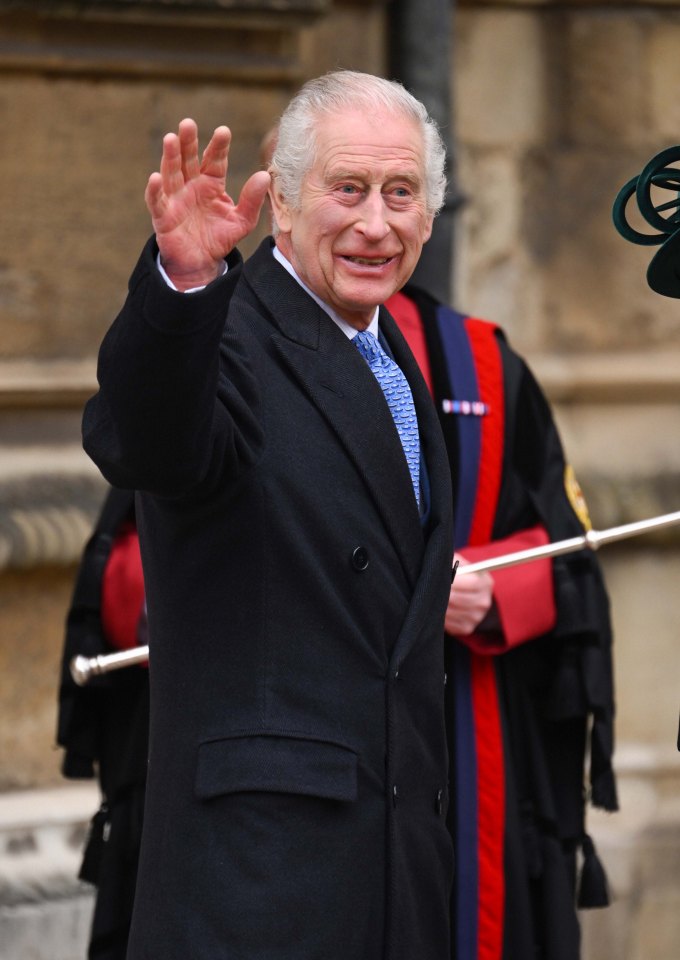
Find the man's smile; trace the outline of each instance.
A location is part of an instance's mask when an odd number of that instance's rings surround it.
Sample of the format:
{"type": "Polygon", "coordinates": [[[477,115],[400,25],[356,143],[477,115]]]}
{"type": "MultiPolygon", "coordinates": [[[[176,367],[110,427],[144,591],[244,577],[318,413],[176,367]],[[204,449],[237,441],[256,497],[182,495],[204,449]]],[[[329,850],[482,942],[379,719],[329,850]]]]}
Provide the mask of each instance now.
{"type": "Polygon", "coordinates": [[[342,259],[352,263],[368,266],[381,266],[386,264],[394,258],[390,256],[382,257],[363,257],[359,256],[343,255],[342,259]]]}

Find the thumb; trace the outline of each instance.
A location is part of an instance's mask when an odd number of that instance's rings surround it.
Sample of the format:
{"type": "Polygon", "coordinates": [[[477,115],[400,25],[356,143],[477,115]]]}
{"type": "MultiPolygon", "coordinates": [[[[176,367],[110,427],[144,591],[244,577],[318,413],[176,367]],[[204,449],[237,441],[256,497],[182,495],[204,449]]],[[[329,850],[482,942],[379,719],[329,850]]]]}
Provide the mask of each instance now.
{"type": "Polygon", "coordinates": [[[256,171],[245,183],[241,191],[236,209],[237,213],[248,230],[252,230],[256,225],[272,179],[267,171],[256,171]]]}

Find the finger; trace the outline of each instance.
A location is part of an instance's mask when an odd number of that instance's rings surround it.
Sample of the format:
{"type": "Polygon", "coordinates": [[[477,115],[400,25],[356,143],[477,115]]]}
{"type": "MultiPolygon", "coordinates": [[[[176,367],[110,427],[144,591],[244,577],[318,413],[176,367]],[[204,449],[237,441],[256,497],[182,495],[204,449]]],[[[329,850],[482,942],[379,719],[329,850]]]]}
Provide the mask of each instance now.
{"type": "Polygon", "coordinates": [[[461,564],[459,571],[459,575],[454,580],[454,584],[458,583],[461,587],[465,586],[469,587],[474,584],[485,589],[492,589],[494,582],[492,575],[485,571],[474,573],[464,573],[466,564],[461,564]]]}
{"type": "Polygon", "coordinates": [[[221,126],[216,128],[210,141],[204,151],[200,167],[200,172],[208,176],[215,177],[226,181],[228,169],[228,158],[231,140],[231,132],[227,126],[221,126]]]}
{"type": "Polygon", "coordinates": [[[181,151],[179,137],[173,133],[167,133],[163,139],[163,148],[160,171],[164,192],[169,196],[179,192],[184,184],[184,177],[182,169],[181,151]]]}
{"type": "Polygon", "coordinates": [[[451,596],[463,598],[464,597],[471,597],[487,595],[491,592],[486,585],[478,581],[474,582],[472,578],[462,578],[459,582],[454,581],[451,590],[451,596]]]}
{"type": "Polygon", "coordinates": [[[200,166],[198,154],[198,129],[196,123],[190,118],[185,118],[180,123],[178,129],[178,134],[180,147],[182,170],[184,181],[197,177],[200,172],[200,166]]]}
{"type": "Polygon", "coordinates": [[[445,625],[448,632],[465,633],[470,632],[475,629],[484,618],[488,610],[487,604],[473,604],[471,605],[460,604],[448,607],[445,616],[445,625]]]}
{"type": "Polygon", "coordinates": [[[236,209],[237,213],[248,231],[252,230],[256,225],[271,183],[271,177],[267,171],[256,171],[246,182],[241,191],[236,209]]]}
{"type": "Polygon", "coordinates": [[[459,614],[457,615],[450,615],[445,618],[445,632],[452,636],[465,637],[473,633],[478,622],[475,618],[459,614]]]}
{"type": "Polygon", "coordinates": [[[163,187],[163,181],[160,173],[154,172],[149,178],[145,193],[145,201],[153,221],[161,217],[166,207],[166,199],[163,187]]]}
{"type": "Polygon", "coordinates": [[[482,602],[481,598],[470,598],[458,597],[448,604],[447,611],[450,616],[468,616],[472,613],[485,609],[486,605],[482,602]]]}
{"type": "Polygon", "coordinates": [[[452,587],[452,592],[459,593],[469,593],[479,589],[479,583],[474,576],[459,577],[461,579],[455,578],[452,587]]]}

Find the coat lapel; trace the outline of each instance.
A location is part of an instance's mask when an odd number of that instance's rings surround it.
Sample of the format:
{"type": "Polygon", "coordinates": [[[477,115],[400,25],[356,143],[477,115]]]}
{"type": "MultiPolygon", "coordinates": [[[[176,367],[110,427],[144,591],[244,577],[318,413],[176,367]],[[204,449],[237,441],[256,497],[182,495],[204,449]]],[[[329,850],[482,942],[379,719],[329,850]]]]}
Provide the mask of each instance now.
{"type": "MultiPolygon", "coordinates": [[[[381,389],[363,358],[341,330],[272,257],[269,241],[265,242],[244,267],[244,277],[276,324],[271,342],[289,369],[332,428],[362,477],[400,557],[409,581],[413,587],[421,568],[424,540],[409,473],[395,425],[381,389]]],[[[409,352],[395,325],[385,312],[390,328],[387,338],[391,348],[396,347],[395,358],[409,352]]],[[[417,368],[406,374],[409,380],[418,373],[417,368]]],[[[428,394],[426,403],[432,407],[428,394]]]]}

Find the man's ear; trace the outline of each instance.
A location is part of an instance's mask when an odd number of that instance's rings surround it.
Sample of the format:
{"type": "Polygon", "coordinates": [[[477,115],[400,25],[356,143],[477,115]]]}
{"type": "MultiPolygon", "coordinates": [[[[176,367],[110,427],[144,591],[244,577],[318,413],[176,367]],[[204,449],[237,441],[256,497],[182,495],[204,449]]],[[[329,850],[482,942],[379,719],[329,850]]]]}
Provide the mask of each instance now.
{"type": "Polygon", "coordinates": [[[269,196],[272,212],[272,217],[277,226],[280,233],[289,233],[292,225],[289,206],[285,199],[283,194],[279,188],[277,177],[273,177],[269,191],[269,196]]]}

